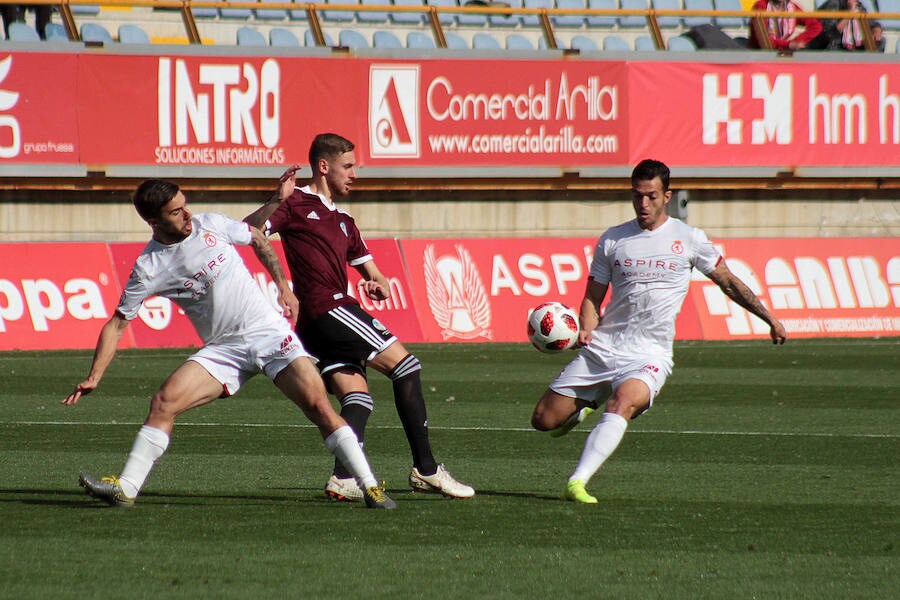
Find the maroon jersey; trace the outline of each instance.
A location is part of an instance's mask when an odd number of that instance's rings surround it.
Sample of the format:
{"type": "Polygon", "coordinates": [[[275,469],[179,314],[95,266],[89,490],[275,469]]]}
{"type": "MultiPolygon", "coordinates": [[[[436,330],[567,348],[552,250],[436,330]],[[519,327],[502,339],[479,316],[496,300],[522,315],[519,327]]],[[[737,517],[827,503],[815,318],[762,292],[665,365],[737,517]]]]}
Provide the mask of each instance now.
{"type": "Polygon", "coordinates": [[[280,233],[294,287],[294,291],[300,302],[300,325],[306,324],[336,307],[347,304],[358,304],[348,293],[347,263],[354,267],[372,259],[353,218],[347,213],[333,206],[329,208],[321,197],[306,188],[295,188],[294,193],[282,203],[269,218],[266,224],[266,234],[280,233]]]}

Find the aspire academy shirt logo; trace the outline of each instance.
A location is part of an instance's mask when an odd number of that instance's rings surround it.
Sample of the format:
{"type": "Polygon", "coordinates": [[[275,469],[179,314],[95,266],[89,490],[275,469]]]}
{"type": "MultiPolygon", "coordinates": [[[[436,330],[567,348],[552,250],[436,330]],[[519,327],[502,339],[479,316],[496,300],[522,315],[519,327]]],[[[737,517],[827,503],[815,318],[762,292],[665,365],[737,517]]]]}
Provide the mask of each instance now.
{"type": "Polygon", "coordinates": [[[418,107],[419,91],[419,65],[371,65],[370,70],[369,95],[369,129],[370,153],[372,157],[387,158],[417,158],[420,154],[420,140],[418,107]]]}

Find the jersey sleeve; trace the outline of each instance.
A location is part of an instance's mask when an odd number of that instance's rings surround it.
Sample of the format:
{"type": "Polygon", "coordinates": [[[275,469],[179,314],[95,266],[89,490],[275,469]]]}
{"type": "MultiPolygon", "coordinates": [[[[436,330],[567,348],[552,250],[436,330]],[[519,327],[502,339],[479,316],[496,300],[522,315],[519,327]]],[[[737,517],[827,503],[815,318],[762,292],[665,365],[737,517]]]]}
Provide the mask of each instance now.
{"type": "Polygon", "coordinates": [[[250,244],[252,240],[252,236],[250,226],[246,223],[232,219],[224,215],[216,214],[206,214],[206,225],[213,231],[221,236],[234,245],[246,246],[250,244]]]}
{"type": "Polygon", "coordinates": [[[263,228],[263,233],[267,236],[281,232],[287,229],[290,222],[291,209],[289,200],[280,203],[276,209],[269,217],[266,221],[263,228]]]}
{"type": "Polygon", "coordinates": [[[147,286],[147,278],[145,274],[135,266],[132,271],[121,295],[119,301],[116,311],[124,318],[130,321],[136,317],[143,301],[153,294],[147,286]]]}
{"type": "Polygon", "coordinates": [[[589,274],[590,278],[596,282],[602,284],[609,284],[611,280],[611,271],[610,264],[607,258],[608,252],[607,246],[612,243],[604,235],[598,240],[592,261],[589,274]]]}
{"type": "Polygon", "coordinates": [[[373,259],[361,234],[353,219],[351,219],[347,222],[350,224],[348,234],[350,242],[348,249],[347,260],[348,264],[354,267],[373,260],[373,259]]]}
{"type": "Polygon", "coordinates": [[[695,251],[692,265],[705,275],[712,273],[718,265],[721,259],[721,255],[703,231],[695,228],[693,232],[693,238],[695,251]]]}

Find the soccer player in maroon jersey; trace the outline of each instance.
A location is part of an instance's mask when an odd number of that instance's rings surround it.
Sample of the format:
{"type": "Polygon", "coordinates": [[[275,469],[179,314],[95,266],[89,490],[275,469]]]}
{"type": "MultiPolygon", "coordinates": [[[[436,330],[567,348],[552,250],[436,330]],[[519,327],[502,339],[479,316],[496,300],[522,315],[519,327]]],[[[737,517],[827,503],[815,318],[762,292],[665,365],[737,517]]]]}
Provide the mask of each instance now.
{"type": "MultiPolygon", "coordinates": [[[[391,295],[388,281],[376,265],[352,217],[336,206],[334,201],[349,194],[357,174],[357,163],[352,142],[336,134],[327,133],[316,135],[308,152],[313,178],[302,188],[296,186],[297,164],[286,171],[274,196],[244,220],[268,234],[280,234],[300,306],[297,332],[308,351],[319,360],[318,366],[329,389],[340,401],[342,416],[350,425],[363,445],[365,425],[374,406],[367,384],[366,369],[369,365],[392,380],[395,403],[414,458],[409,483],[413,490],[440,493],[448,497],[467,498],[475,495],[473,488],[456,480],[433,456],[429,440],[426,409],[420,377],[421,364],[383,324],[365,311],[353,297],[347,294],[347,265],[354,267],[365,279],[361,292],[374,300],[385,300],[391,295]]],[[[362,492],[346,468],[337,459],[324,491],[336,500],[360,501],[362,492]]]]}

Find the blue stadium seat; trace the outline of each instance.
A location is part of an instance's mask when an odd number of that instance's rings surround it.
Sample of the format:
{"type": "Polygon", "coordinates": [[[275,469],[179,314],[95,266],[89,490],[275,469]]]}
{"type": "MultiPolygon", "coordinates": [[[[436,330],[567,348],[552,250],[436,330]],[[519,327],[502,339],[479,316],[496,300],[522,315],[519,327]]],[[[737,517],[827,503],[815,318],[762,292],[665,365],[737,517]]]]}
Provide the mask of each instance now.
{"type": "Polygon", "coordinates": [[[570,48],[581,51],[599,51],[600,49],[596,41],[589,37],[582,35],[574,35],[570,42],[570,48]]]}
{"type": "MultiPolygon", "coordinates": [[[[579,28],[585,23],[585,17],[582,15],[551,15],[551,21],[555,27],[574,27],[579,28]]],[[[556,8],[563,9],[585,9],[586,5],[585,0],[556,0],[556,8]]]]}
{"type": "MultiPolygon", "coordinates": [[[[252,10],[257,20],[284,20],[288,18],[288,11],[283,9],[261,8],[252,10]]],[[[266,0],[259,0],[261,6],[265,6],[267,4],[266,0]]]]}
{"type": "Polygon", "coordinates": [[[47,23],[45,30],[45,35],[46,41],[70,41],[64,26],[58,23],[47,23]]]}
{"type": "MultiPolygon", "coordinates": [[[[423,23],[425,13],[419,12],[393,12],[388,16],[393,23],[415,25],[419,25],[423,23]]],[[[423,4],[422,0],[394,0],[393,4],[397,6],[422,6],[423,4]]]]}
{"type": "MultiPolygon", "coordinates": [[[[388,13],[381,11],[358,11],[356,14],[357,21],[361,23],[386,23],[388,20],[388,13]]],[[[389,4],[389,0],[360,0],[360,5],[384,5],[389,4]]]]}
{"type": "Polygon", "coordinates": [[[238,29],[236,36],[238,46],[267,46],[266,38],[262,33],[257,30],[250,27],[245,26],[238,29]]]}
{"type": "Polygon", "coordinates": [[[252,14],[251,9],[239,8],[221,8],[219,11],[220,17],[224,19],[249,20],[252,14]]]}
{"type": "Polygon", "coordinates": [[[603,39],[603,51],[630,51],[631,49],[626,41],[621,37],[614,35],[606,35],[603,39]]]}
{"type": "MultiPolygon", "coordinates": [[[[878,0],[878,8],[880,12],[891,13],[900,13],[900,0],[878,0]]],[[[879,21],[885,31],[896,31],[900,30],[900,19],[883,19],[879,21]]]]}
{"type": "MultiPolygon", "coordinates": [[[[523,0],[523,8],[542,9],[540,8],[547,9],[553,8],[553,0],[523,0]]],[[[536,27],[540,26],[540,17],[537,15],[522,15],[522,25],[528,27],[536,27]]]]}
{"type": "MultiPolygon", "coordinates": [[[[682,0],[652,0],[652,7],[659,10],[683,10],[682,0]]],[[[677,28],[681,26],[682,17],[674,16],[664,15],[666,16],[657,16],[657,22],[660,28],[668,29],[677,28]]]]}
{"type": "Polygon", "coordinates": [[[26,23],[17,21],[14,21],[9,24],[9,35],[8,39],[11,41],[41,41],[40,37],[35,29],[26,23]]]}
{"type": "MultiPolygon", "coordinates": [[[[740,17],[716,17],[715,24],[722,28],[742,29],[748,26],[750,20],[740,17]]],[[[713,7],[717,10],[743,10],[740,0],[714,0],[713,7]]],[[[712,18],[707,18],[706,23],[712,22],[712,18]]]]}
{"type": "Polygon", "coordinates": [[[96,5],[89,5],[69,4],[71,11],[74,15],[87,15],[94,16],[100,13],[100,6],[96,5]]]}
{"type": "Polygon", "coordinates": [[[300,47],[300,42],[293,32],[287,29],[275,27],[269,31],[269,43],[271,46],[286,47],[300,47]]]}
{"type": "Polygon", "coordinates": [[[406,48],[417,48],[421,49],[436,48],[435,40],[430,36],[420,31],[411,31],[407,33],[406,44],[406,48]]]}
{"type": "Polygon", "coordinates": [[[366,48],[370,46],[366,38],[358,31],[349,29],[340,30],[338,40],[340,46],[350,48],[366,48]]]}
{"type": "Polygon", "coordinates": [[[445,31],[444,33],[446,42],[449,49],[465,49],[469,48],[469,47],[465,39],[460,35],[456,33],[450,32],[445,31]]]}
{"type": "MultiPolygon", "coordinates": [[[[207,7],[203,6],[203,0],[195,0],[191,5],[191,10],[194,18],[211,19],[217,18],[219,14],[217,9],[214,7],[207,7]]],[[[211,2],[215,0],[207,0],[211,2]]]]}
{"type": "MultiPolygon", "coordinates": [[[[312,30],[307,29],[304,33],[304,43],[306,47],[315,47],[317,46],[312,30]]],[[[325,45],[328,47],[334,47],[334,42],[332,38],[328,33],[324,33],[325,41],[325,45]]]]}
{"type": "MultiPolygon", "coordinates": [[[[624,16],[619,18],[618,23],[621,28],[643,28],[647,27],[647,20],[645,16],[624,16]]],[[[621,9],[649,9],[648,0],[621,0],[621,9]]]]}
{"type": "MultiPolygon", "coordinates": [[[[612,15],[605,15],[601,16],[588,16],[586,20],[589,28],[614,28],[616,25],[616,17],[612,15]]],[[[588,0],[587,7],[590,9],[600,10],[601,9],[619,9],[618,0],[588,0]]]]}
{"type": "Polygon", "coordinates": [[[373,37],[373,48],[403,48],[404,46],[396,35],[389,31],[379,30],[374,32],[373,37]]]}
{"type": "MultiPolygon", "coordinates": [[[[456,13],[457,23],[460,25],[476,27],[484,27],[488,22],[488,15],[481,13],[456,13]]],[[[467,6],[467,0],[458,0],[458,4],[461,6],[467,6]]]]}
{"type": "Polygon", "coordinates": [[[472,43],[472,47],[475,49],[501,50],[502,48],[498,40],[489,33],[481,32],[473,34],[472,43]]]}
{"type": "Polygon", "coordinates": [[[669,51],[675,51],[679,52],[688,51],[696,51],[697,49],[694,43],[689,38],[682,36],[674,36],[668,39],[667,47],[669,51]]]}
{"type": "MultiPolygon", "coordinates": [[[[714,10],[713,0],[684,0],[685,4],[685,9],[690,10],[714,10]]],[[[709,24],[713,22],[713,16],[685,16],[683,20],[685,27],[689,28],[706,24],[709,24]]],[[[739,7],[740,5],[740,0],[735,0],[739,7]]]]}
{"type": "Polygon", "coordinates": [[[110,33],[101,25],[91,22],[81,24],[80,33],[83,42],[88,42],[109,44],[113,43],[113,39],[110,33]]]}
{"type": "Polygon", "coordinates": [[[130,23],[126,23],[119,26],[118,31],[118,39],[120,43],[150,44],[151,42],[148,34],[138,26],[130,23]]]}
{"type": "Polygon", "coordinates": [[[506,36],[505,45],[506,49],[511,50],[534,50],[535,47],[531,40],[520,34],[514,33],[506,36]]]}
{"type": "MultiPolygon", "coordinates": [[[[548,51],[549,47],[543,35],[539,39],[537,45],[539,49],[548,51]]],[[[556,49],[562,49],[566,47],[559,38],[557,35],[555,39],[556,41],[556,49]]]]}
{"type": "Polygon", "coordinates": [[[657,49],[651,37],[646,35],[642,35],[635,38],[634,42],[635,50],[638,51],[654,51],[657,49]]]}
{"type": "MultiPolygon", "coordinates": [[[[489,21],[492,26],[513,27],[520,25],[521,20],[519,15],[511,15],[507,16],[503,15],[489,15],[489,21]]],[[[503,0],[513,8],[523,8],[523,0],[503,0]]]]}
{"type": "MultiPolygon", "coordinates": [[[[290,20],[295,21],[304,21],[308,19],[307,11],[302,6],[295,9],[289,10],[289,14],[290,20]]],[[[292,0],[293,3],[300,5],[305,4],[304,0],[292,0]]]]}
{"type": "MultiPolygon", "coordinates": [[[[426,4],[439,7],[454,7],[458,6],[457,0],[428,0],[426,4]]],[[[452,25],[456,23],[457,19],[454,13],[439,13],[439,22],[443,25],[452,25]]]]}
{"type": "MultiPolygon", "coordinates": [[[[319,13],[324,21],[328,21],[345,23],[353,21],[355,14],[353,11],[320,10],[319,13]]],[[[332,2],[327,2],[324,0],[310,0],[312,3],[319,4],[358,4],[358,0],[336,0],[332,2]]]]}

